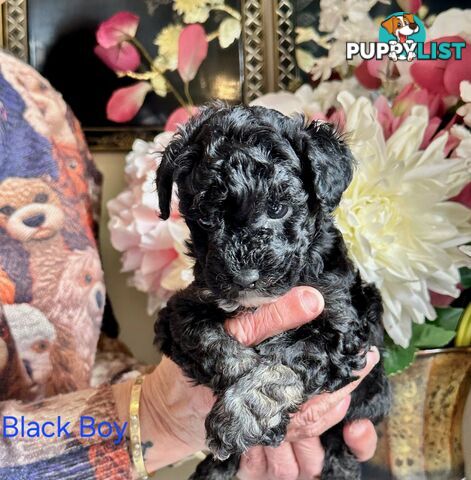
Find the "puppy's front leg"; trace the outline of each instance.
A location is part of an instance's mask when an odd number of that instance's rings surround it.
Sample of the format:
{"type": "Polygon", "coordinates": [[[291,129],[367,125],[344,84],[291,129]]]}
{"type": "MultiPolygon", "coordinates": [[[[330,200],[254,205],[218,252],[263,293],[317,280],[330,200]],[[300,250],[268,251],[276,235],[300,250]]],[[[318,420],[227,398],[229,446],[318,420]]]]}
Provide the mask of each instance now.
{"type": "Polygon", "coordinates": [[[217,394],[221,393],[245,374],[257,366],[260,362],[260,357],[254,349],[244,346],[228,334],[224,328],[224,322],[229,315],[215,304],[201,301],[196,293],[194,288],[190,286],[185,290],[174,295],[169,301],[167,306],[161,310],[155,328],[155,343],[160,347],[162,352],[168,356],[180,366],[187,376],[193,379],[198,383],[209,386],[217,394]]]}
{"type": "Polygon", "coordinates": [[[295,374],[293,370],[286,366],[278,363],[272,364],[265,362],[242,377],[234,384],[226,390],[216,403],[206,419],[207,443],[210,450],[218,459],[223,460],[234,454],[241,454],[254,445],[265,445],[276,446],[280,444],[284,438],[289,420],[289,413],[295,412],[305,399],[304,392],[304,386],[299,376],[295,374]]]}

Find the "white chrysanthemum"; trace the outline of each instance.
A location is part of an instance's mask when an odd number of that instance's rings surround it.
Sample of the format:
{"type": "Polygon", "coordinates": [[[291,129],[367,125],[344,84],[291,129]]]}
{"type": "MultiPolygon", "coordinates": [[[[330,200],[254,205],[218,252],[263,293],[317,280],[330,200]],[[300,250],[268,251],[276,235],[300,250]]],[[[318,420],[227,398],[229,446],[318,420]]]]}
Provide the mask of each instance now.
{"type": "Polygon", "coordinates": [[[462,205],[446,200],[462,189],[470,178],[469,166],[463,158],[445,159],[443,151],[447,138],[447,134],[437,137],[423,152],[420,147],[428,121],[428,110],[422,106],[414,107],[410,115],[386,142],[372,103],[363,97],[356,100],[346,91],[338,96],[346,114],[346,126],[352,151],[358,162],[353,181],[345,193],[335,216],[349,249],[350,254],[365,280],[376,283],[381,292],[385,308],[384,323],[386,330],[394,341],[405,348],[410,342],[412,322],[421,323],[426,319],[435,319],[435,312],[430,301],[429,290],[456,297],[460,294],[456,286],[459,280],[458,268],[467,262],[466,256],[457,248],[471,240],[471,211],[462,205]]]}
{"type": "Polygon", "coordinates": [[[122,272],[133,272],[127,283],[141,291],[148,293],[148,313],[151,314],[166,301],[172,293],[187,286],[193,280],[192,261],[185,253],[185,242],[189,237],[189,232],[185,223],[178,213],[177,200],[175,195],[172,202],[172,216],[164,222],[158,217],[158,200],[155,185],[155,176],[162,152],[172,136],[171,133],[166,132],[157,136],[152,143],[137,139],[134,143],[132,151],[127,155],[125,168],[127,188],[116,197],[108,202],[108,209],[110,216],[109,227],[112,246],[122,253],[122,272]]]}

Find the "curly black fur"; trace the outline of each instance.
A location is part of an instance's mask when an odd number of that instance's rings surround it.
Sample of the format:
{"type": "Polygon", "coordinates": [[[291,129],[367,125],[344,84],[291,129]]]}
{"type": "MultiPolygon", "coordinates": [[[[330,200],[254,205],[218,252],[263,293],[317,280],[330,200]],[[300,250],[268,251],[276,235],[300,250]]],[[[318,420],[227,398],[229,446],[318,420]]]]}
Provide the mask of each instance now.
{"type": "MultiPolygon", "coordinates": [[[[334,225],[331,214],[351,180],[354,160],[344,141],[331,125],[319,123],[306,124],[303,118],[290,119],[275,111],[259,107],[233,107],[218,104],[207,107],[183,127],[165,150],[157,178],[161,218],[168,219],[173,182],[178,186],[181,212],[191,232],[190,252],[195,260],[195,281],[186,289],[173,296],[160,314],[155,328],[157,345],[180,366],[190,378],[213,389],[218,399],[206,420],[207,444],[212,453],[198,468],[192,479],[230,479],[236,472],[241,454],[253,445],[277,445],[283,440],[289,418],[309,396],[338,389],[355,379],[354,372],[365,366],[365,353],[374,345],[382,346],[381,299],[376,288],[363,282],[348,257],[342,237],[334,225]],[[224,331],[224,321],[244,308],[251,308],[282,295],[298,284],[313,286],[323,294],[326,308],[318,319],[301,327],[273,337],[254,347],[243,346],[224,331]],[[240,286],[245,273],[253,277],[250,285],[240,286]],[[276,220],[272,212],[281,210],[284,216],[276,220]]],[[[386,413],[389,405],[388,385],[382,366],[378,365],[354,392],[346,421],[366,417],[377,423],[386,413]]],[[[340,426],[325,433],[321,438],[326,451],[323,479],[360,479],[358,463],[342,440],[342,430],[340,426]]]]}

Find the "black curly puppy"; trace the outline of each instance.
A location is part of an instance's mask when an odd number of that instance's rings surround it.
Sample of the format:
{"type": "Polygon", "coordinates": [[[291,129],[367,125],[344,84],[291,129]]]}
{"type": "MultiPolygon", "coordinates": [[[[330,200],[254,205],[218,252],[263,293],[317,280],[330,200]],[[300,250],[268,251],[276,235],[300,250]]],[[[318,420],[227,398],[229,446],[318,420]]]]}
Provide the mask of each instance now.
{"type": "MultiPolygon", "coordinates": [[[[194,281],[189,287],[173,296],[160,314],[156,327],[156,344],[196,382],[211,387],[218,399],[206,420],[207,444],[212,453],[198,467],[192,479],[230,479],[236,474],[241,454],[253,445],[278,445],[284,438],[289,418],[310,395],[334,391],[355,379],[354,372],[365,366],[365,353],[374,345],[382,346],[381,299],[376,288],[363,282],[348,257],[342,236],[333,224],[332,215],[352,177],[353,160],[350,151],[331,125],[315,122],[307,126],[302,118],[290,119],[275,111],[259,107],[233,107],[217,104],[205,108],[182,128],[165,150],[156,178],[162,219],[169,218],[172,186],[176,181],[180,202],[180,210],[191,232],[190,251],[195,260],[194,281]],[[324,295],[325,310],[315,321],[271,338],[252,348],[241,345],[223,329],[224,320],[240,312],[272,301],[298,285],[314,286],[324,295]]],[[[388,384],[380,363],[354,392],[346,421],[364,418],[377,422],[387,413],[389,403],[388,384]]],[[[321,438],[326,453],[322,478],[336,480],[361,478],[359,464],[343,441],[341,424],[325,433],[321,438]]]]}

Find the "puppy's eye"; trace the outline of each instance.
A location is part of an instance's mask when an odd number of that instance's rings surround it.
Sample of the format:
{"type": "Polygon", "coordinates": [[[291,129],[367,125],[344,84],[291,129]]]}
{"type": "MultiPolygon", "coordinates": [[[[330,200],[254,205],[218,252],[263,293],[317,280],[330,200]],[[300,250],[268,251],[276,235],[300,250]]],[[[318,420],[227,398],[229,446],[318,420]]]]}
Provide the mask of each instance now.
{"type": "Polygon", "coordinates": [[[15,208],[9,205],[6,205],[1,208],[0,209],[0,214],[2,214],[6,216],[10,216],[15,212],[15,208]]]}
{"type": "Polygon", "coordinates": [[[44,193],[40,193],[35,196],[34,201],[36,203],[46,203],[48,200],[48,195],[44,193]]]}
{"type": "Polygon", "coordinates": [[[280,219],[284,217],[288,211],[288,206],[284,204],[278,203],[273,203],[268,206],[267,212],[268,216],[272,219],[280,219]]]}

